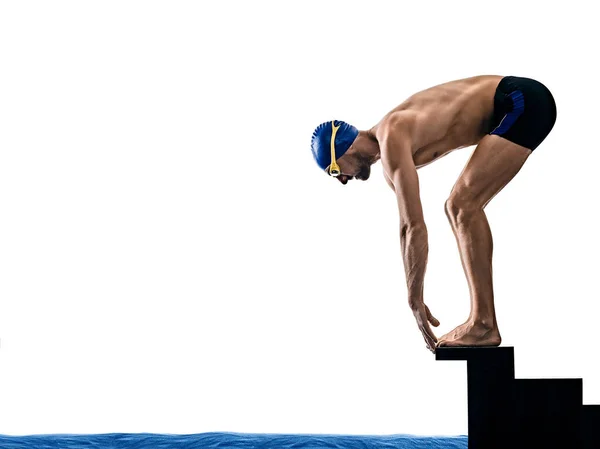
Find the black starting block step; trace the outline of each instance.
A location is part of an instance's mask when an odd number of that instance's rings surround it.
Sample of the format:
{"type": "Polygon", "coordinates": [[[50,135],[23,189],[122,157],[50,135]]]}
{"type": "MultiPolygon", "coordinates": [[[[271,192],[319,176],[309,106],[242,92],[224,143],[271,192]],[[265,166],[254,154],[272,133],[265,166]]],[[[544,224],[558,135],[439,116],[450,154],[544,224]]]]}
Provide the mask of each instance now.
{"type": "Polygon", "coordinates": [[[582,449],[600,449],[600,405],[583,405],[582,410],[581,432],[582,440],[582,449]]]}
{"type": "Polygon", "coordinates": [[[480,348],[437,348],[436,353],[436,360],[467,360],[468,406],[468,427],[469,449],[519,448],[538,449],[600,449],[598,433],[600,429],[600,406],[582,406],[582,379],[514,379],[514,347],[482,347],[480,348]]]}

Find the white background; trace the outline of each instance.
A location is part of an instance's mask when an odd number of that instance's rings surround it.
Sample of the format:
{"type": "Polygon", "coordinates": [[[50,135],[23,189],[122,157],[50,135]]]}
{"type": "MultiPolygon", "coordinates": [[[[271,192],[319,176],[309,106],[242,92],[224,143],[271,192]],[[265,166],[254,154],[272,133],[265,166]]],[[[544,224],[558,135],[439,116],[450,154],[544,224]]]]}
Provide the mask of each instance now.
{"type": "MultiPolygon", "coordinates": [[[[481,74],[529,76],[550,87],[558,105],[557,126],[516,177],[486,208],[494,239],[494,270],[498,320],[505,345],[515,345],[517,377],[584,377],[584,403],[600,403],[600,368],[597,364],[599,218],[597,211],[599,185],[597,25],[591,2],[569,2],[562,7],[544,2],[323,2],[12,1],[0,4],[0,434],[138,432],[192,433],[213,431],[375,434],[467,434],[466,368],[463,362],[436,362],[426,348],[408,307],[399,245],[397,209],[378,162],[369,181],[342,185],[322,173],[311,157],[310,136],[319,123],[336,118],[366,130],[411,93],[446,81],[481,74]]],[[[438,336],[461,324],[468,314],[468,291],[453,235],[443,210],[444,202],[472,151],[469,147],[419,171],[430,249],[425,299],[441,323],[438,336]]]]}

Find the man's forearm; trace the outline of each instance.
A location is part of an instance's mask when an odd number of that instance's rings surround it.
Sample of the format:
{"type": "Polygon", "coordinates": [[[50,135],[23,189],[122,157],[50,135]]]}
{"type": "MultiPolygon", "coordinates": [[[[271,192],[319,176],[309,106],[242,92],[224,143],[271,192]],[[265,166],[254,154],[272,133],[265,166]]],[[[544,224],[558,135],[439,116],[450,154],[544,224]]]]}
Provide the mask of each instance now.
{"type": "Polygon", "coordinates": [[[400,239],[401,243],[401,248],[406,277],[408,297],[409,304],[411,308],[423,300],[423,287],[428,255],[428,237],[427,230],[424,224],[401,227],[400,239]]]}

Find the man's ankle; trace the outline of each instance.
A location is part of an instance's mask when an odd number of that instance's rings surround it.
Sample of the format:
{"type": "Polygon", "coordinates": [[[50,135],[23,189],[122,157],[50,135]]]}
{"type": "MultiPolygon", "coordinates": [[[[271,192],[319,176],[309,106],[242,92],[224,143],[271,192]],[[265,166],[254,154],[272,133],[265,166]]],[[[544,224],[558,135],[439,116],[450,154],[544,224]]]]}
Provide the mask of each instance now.
{"type": "Polygon", "coordinates": [[[477,317],[472,320],[472,321],[475,326],[489,330],[495,329],[496,325],[496,321],[494,317],[477,317]]]}

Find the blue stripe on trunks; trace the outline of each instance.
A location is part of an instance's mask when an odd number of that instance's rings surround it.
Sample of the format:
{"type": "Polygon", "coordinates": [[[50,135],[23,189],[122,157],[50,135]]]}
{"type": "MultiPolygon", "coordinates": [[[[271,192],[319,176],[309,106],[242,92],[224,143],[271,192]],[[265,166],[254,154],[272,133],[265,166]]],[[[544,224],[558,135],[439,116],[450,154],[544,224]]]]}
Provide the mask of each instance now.
{"type": "Polygon", "coordinates": [[[500,123],[490,134],[502,135],[508,131],[518,118],[523,112],[525,107],[524,97],[520,90],[511,92],[510,97],[513,102],[513,107],[512,111],[506,114],[500,123]]]}

